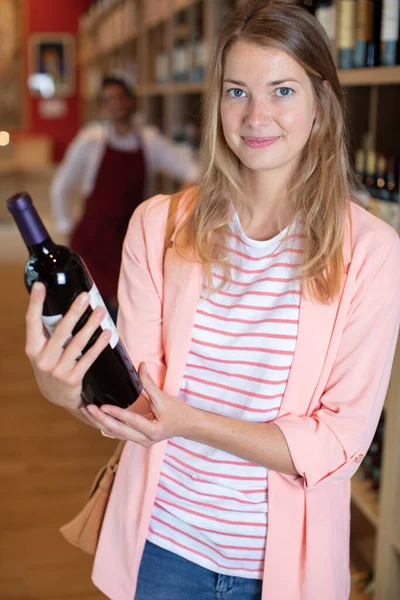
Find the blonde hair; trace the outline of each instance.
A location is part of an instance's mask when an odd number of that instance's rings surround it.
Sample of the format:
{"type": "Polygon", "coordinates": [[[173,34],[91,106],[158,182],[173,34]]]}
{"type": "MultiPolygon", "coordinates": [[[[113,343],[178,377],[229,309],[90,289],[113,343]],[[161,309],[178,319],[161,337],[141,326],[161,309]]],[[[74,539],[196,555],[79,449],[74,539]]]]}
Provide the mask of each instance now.
{"type": "Polygon", "coordinates": [[[304,234],[304,260],[301,271],[307,294],[314,300],[324,303],[332,301],[340,292],[344,268],[342,251],[349,205],[349,197],[353,190],[354,178],[349,164],[346,127],[344,120],[344,99],[326,34],[316,19],[300,6],[280,0],[269,1],[253,0],[237,10],[221,30],[210,70],[210,79],[203,119],[202,155],[205,173],[188,210],[187,217],[178,231],[176,238],[178,250],[191,247],[197,258],[205,267],[210,287],[212,286],[211,265],[222,262],[227,279],[230,273],[226,255],[222,250],[231,218],[231,198],[237,208],[246,201],[240,175],[239,160],[226,143],[222,129],[220,111],[224,65],[227,53],[235,42],[244,41],[263,47],[272,47],[285,51],[305,69],[311,82],[317,107],[317,117],[308,141],[302,152],[295,178],[290,182],[288,197],[293,199],[290,209],[292,222],[301,220],[304,234]]]}

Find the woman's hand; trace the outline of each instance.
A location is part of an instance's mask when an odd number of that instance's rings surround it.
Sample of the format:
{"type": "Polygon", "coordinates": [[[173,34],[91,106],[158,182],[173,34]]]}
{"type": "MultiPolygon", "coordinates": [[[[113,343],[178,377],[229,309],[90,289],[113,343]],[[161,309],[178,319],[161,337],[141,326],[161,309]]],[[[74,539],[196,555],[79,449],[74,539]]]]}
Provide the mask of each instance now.
{"type": "Polygon", "coordinates": [[[72,411],[79,409],[82,404],[81,396],[82,388],[82,382],[84,375],[109,342],[111,335],[110,331],[104,331],[89,350],[77,360],[86,345],[100,324],[105,314],[105,309],[100,307],[95,310],[83,328],[71,339],[71,332],[89,305],[89,297],[87,293],[80,294],[74,302],[68,312],[58,324],[52,336],[48,338],[44,331],[42,319],[43,306],[46,293],[45,286],[41,283],[35,283],[31,292],[29,305],[26,317],[26,353],[32,364],[35,376],[42,394],[51,402],[72,411]]]}
{"type": "Polygon", "coordinates": [[[81,409],[84,415],[107,436],[135,442],[148,447],[160,441],[177,436],[183,437],[189,434],[196,419],[198,411],[177,398],[169,395],[160,390],[151,378],[144,363],[140,363],[139,372],[143,386],[148,398],[150,412],[145,415],[138,414],[134,412],[136,402],[128,409],[124,409],[110,405],[104,405],[100,408],[92,404],[88,405],[81,409]]]}

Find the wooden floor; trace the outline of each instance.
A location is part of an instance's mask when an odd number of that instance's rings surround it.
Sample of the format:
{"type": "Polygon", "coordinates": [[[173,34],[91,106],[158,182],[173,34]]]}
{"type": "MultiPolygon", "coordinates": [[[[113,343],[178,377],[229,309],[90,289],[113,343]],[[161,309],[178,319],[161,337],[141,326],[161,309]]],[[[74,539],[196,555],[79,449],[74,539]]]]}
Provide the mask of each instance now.
{"type": "MultiPolygon", "coordinates": [[[[92,558],[67,544],[58,532],[58,527],[75,514],[82,504],[91,482],[98,468],[111,453],[115,443],[102,437],[99,433],[74,419],[60,409],[52,406],[42,397],[36,387],[29,362],[24,354],[24,318],[28,297],[22,282],[23,265],[19,261],[9,264],[0,264],[0,396],[1,400],[0,471],[1,508],[0,513],[0,600],[99,600],[105,597],[93,587],[90,578],[92,558]]],[[[361,596],[354,594],[351,600],[361,600],[361,596]]]]}
{"type": "Polygon", "coordinates": [[[52,406],[42,397],[36,387],[29,362],[24,353],[24,317],[28,297],[22,281],[23,266],[19,262],[8,265],[0,263],[0,393],[1,404],[0,465],[0,600],[99,600],[104,597],[93,585],[90,578],[92,558],[67,544],[58,532],[59,526],[70,519],[82,505],[91,482],[99,467],[112,451],[115,442],[104,438],[96,431],[77,421],[62,410],[52,406]]]}

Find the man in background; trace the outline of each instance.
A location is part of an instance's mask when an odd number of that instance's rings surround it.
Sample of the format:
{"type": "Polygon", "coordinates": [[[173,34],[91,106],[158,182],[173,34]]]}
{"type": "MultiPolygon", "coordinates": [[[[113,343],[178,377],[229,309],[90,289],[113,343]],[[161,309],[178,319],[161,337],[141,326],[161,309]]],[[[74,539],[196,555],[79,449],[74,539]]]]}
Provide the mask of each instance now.
{"type": "Polygon", "coordinates": [[[108,124],[96,123],[83,128],[71,143],[51,185],[51,208],[58,232],[71,236],[69,244],[85,261],[103,297],[112,317],[116,319],[117,307],[117,288],[123,242],[130,218],[134,210],[151,192],[154,173],[161,170],[186,183],[197,183],[199,176],[198,166],[155,128],[135,124],[136,100],[125,81],[119,78],[108,77],[103,80],[100,95],[100,102],[109,119],[108,124]],[[71,206],[72,194],[79,186],[85,200],[83,214],[79,222],[74,224],[71,217],[71,206]]]}

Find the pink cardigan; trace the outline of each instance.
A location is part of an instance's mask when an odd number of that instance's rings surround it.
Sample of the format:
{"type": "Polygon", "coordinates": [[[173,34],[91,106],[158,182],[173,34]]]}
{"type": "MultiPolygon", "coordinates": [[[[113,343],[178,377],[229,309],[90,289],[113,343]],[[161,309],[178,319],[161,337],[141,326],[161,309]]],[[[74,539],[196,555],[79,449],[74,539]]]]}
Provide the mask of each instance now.
{"type": "MultiPolygon", "coordinates": [[[[350,480],[370,445],[382,408],[388,384],[400,321],[400,243],[395,231],[357,205],[351,204],[352,229],[344,248],[346,275],[341,297],[329,305],[316,304],[302,296],[297,344],[287,388],[276,423],[284,434],[299,476],[290,476],[269,471],[269,521],[262,600],[347,600],[350,588],[349,564],[350,480]]],[[[119,330],[134,363],[145,361],[154,379],[169,394],[177,395],[185,366],[193,322],[203,280],[203,270],[199,264],[180,258],[173,246],[166,253],[163,275],[163,249],[169,197],[157,196],[139,206],[133,215],[125,241],[119,289],[120,311],[119,330]]],[[[162,442],[149,449],[130,443],[126,445],[111,495],[94,563],[93,581],[111,600],[134,600],[137,577],[155,495],[166,442],[162,442]]]]}

